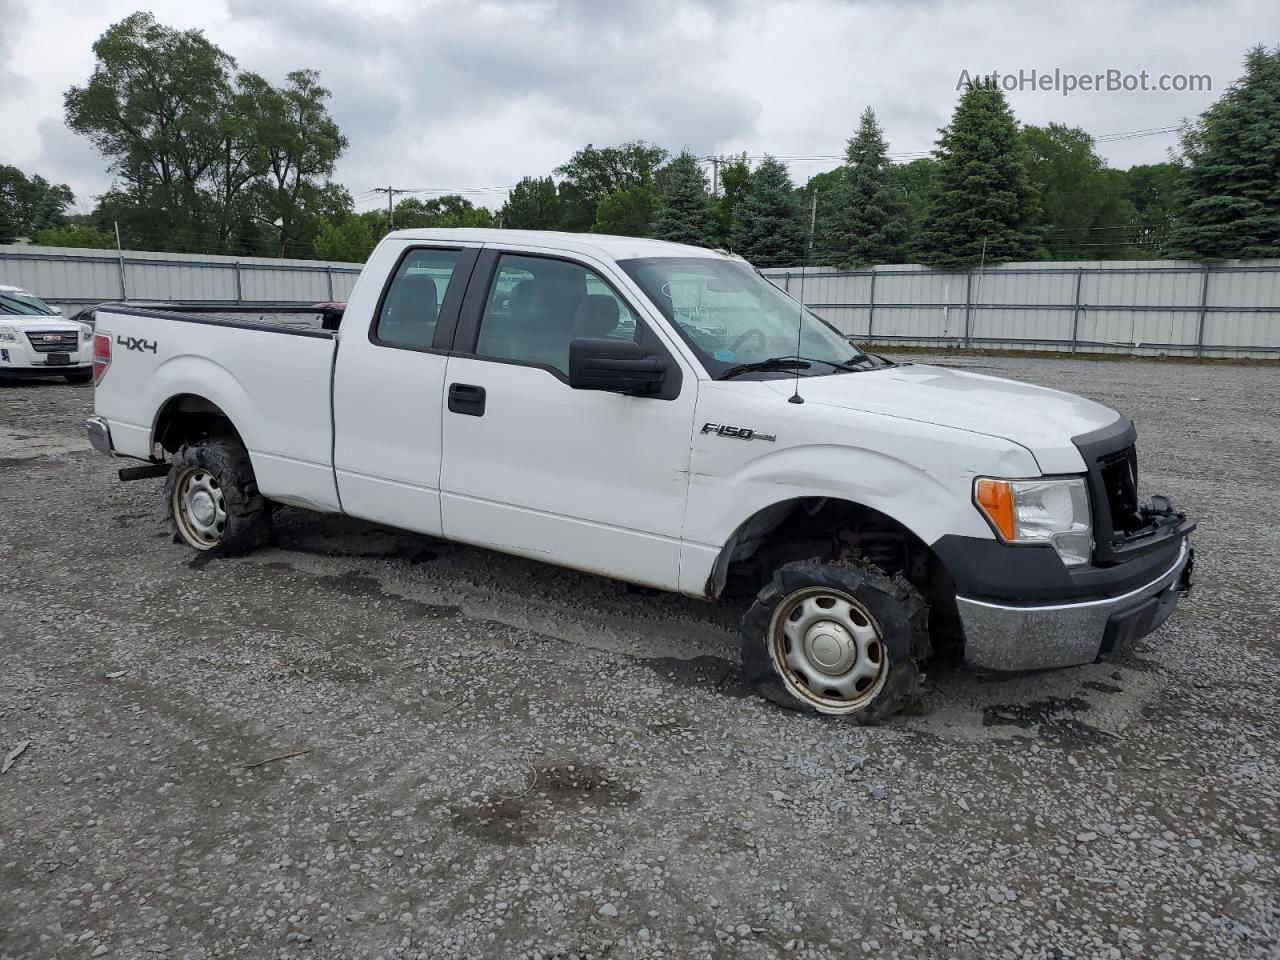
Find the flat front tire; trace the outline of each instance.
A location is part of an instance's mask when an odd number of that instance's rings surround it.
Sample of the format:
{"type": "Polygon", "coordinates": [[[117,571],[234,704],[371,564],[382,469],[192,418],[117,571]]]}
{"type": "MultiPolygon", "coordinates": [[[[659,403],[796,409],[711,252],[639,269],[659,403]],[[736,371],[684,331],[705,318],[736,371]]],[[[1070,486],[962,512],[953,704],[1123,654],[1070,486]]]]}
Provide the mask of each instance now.
{"type": "Polygon", "coordinates": [[[261,544],[269,534],[270,520],[266,502],[258,492],[248,453],[237,440],[223,438],[211,438],[183,445],[175,454],[164,486],[169,526],[175,542],[182,542],[197,550],[206,551],[217,547],[230,552],[247,551],[261,544]]]}
{"type": "Polygon", "coordinates": [[[758,693],[788,709],[850,717],[864,723],[875,723],[914,703],[920,696],[920,673],[916,662],[928,652],[927,605],[917,589],[900,576],[890,577],[870,564],[811,561],[784,564],[759,594],[743,619],[741,656],[745,678],[758,693]]]}

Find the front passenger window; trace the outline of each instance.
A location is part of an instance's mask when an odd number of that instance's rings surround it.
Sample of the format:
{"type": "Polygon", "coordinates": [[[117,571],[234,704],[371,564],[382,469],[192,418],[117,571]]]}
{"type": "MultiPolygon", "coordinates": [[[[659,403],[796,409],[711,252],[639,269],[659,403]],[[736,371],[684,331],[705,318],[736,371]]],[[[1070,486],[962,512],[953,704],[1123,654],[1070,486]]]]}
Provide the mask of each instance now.
{"type": "Polygon", "coordinates": [[[388,346],[425,350],[432,346],[440,309],[461,252],[454,250],[414,249],[404,256],[391,282],[380,309],[375,330],[375,341],[388,346]]]}
{"type": "Polygon", "coordinates": [[[476,351],[478,356],[527,363],[552,368],[567,377],[570,341],[580,338],[612,338],[635,340],[640,327],[625,304],[599,276],[579,264],[551,258],[505,254],[499,260],[481,321],[476,351]]]}

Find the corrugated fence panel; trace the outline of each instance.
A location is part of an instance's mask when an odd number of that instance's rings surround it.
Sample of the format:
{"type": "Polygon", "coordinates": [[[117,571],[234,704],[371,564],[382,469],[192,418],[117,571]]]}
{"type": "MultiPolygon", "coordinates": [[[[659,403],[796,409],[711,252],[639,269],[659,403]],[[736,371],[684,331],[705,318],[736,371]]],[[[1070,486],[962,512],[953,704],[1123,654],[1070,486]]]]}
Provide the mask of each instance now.
{"type": "Polygon", "coordinates": [[[309,302],[346,299],[362,266],[358,264],[126,251],[121,254],[111,251],[9,245],[0,247],[0,284],[11,284],[32,291],[69,314],[88,304],[120,299],[189,302],[235,300],[270,303],[309,302]],[[123,261],[124,288],[120,285],[123,261]]]}
{"type": "MultiPolygon", "coordinates": [[[[974,271],[941,271],[913,265],[892,265],[842,273],[824,270],[806,284],[805,301],[856,338],[885,343],[946,345],[1132,354],[1280,358],[1280,259],[1202,264],[1179,261],[1113,261],[1005,264],[974,271]],[[870,315],[870,334],[863,319],[870,315]]],[[[765,270],[765,275],[797,297],[799,270],[790,271],[790,284],[783,284],[783,270],[765,270]]]]}
{"type": "MultiPolygon", "coordinates": [[[[855,339],[891,343],[1069,350],[1095,352],[1280,358],[1280,259],[1201,264],[1182,261],[1137,261],[1003,264],[974,271],[945,271],[914,265],[885,265],[850,272],[816,268],[764,271],[768,277],[855,339]]],[[[123,251],[0,245],[0,282],[26,288],[70,313],[87,304],[116,299],[282,303],[347,299],[358,275],[360,264],[123,251]]]]}

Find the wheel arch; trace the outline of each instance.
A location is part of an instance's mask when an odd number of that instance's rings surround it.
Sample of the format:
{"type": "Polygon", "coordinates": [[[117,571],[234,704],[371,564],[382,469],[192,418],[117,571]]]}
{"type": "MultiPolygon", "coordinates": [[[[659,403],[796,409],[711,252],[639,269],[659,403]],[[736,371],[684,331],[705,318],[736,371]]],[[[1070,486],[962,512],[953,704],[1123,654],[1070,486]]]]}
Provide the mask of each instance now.
{"type": "Polygon", "coordinates": [[[172,454],[184,443],[210,436],[230,436],[244,445],[243,436],[228,413],[216,403],[196,393],[182,392],[171,396],[161,404],[154,419],[151,434],[151,444],[152,450],[158,443],[166,454],[172,454]]]}

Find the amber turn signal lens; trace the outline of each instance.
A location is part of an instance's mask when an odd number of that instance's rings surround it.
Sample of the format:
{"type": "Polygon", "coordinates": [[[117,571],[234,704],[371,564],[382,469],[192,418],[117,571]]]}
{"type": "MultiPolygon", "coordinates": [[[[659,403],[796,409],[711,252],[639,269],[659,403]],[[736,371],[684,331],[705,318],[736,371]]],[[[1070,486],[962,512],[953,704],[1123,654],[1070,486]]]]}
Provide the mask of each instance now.
{"type": "Polygon", "coordinates": [[[977,483],[976,495],[979,506],[997,529],[1006,540],[1014,540],[1014,511],[1012,485],[1006,481],[986,479],[980,479],[977,483]]]}

